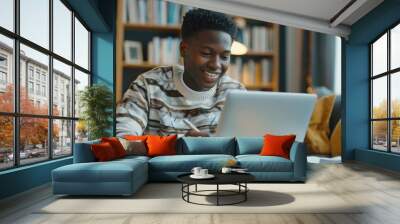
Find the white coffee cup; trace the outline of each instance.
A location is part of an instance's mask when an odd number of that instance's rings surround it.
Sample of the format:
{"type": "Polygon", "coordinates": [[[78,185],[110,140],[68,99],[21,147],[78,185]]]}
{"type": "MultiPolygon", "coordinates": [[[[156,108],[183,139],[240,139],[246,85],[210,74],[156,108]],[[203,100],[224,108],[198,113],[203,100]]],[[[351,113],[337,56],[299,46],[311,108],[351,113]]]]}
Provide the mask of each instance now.
{"type": "Polygon", "coordinates": [[[195,175],[197,175],[198,176],[202,174],[200,173],[202,169],[202,167],[194,167],[195,168],[192,168],[191,172],[195,175]]]}
{"type": "Polygon", "coordinates": [[[201,169],[200,172],[200,176],[207,176],[208,174],[208,169],[201,169]]]}
{"type": "Polygon", "coordinates": [[[221,172],[224,173],[229,173],[233,170],[231,168],[227,167],[222,167],[222,168],[221,172]]]}

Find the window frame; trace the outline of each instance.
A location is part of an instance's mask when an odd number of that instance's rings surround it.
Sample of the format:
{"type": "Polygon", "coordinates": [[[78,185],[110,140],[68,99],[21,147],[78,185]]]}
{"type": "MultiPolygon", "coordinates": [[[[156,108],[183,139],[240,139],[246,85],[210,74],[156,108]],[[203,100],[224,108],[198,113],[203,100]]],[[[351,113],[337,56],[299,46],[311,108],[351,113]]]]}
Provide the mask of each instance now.
{"type": "Polygon", "coordinates": [[[0,54],[0,58],[1,58],[5,59],[1,61],[4,61],[4,66],[1,62],[0,67],[0,86],[2,87],[7,84],[8,74],[7,75],[8,61],[9,60],[7,56],[8,55],[5,55],[1,53],[0,54]],[[3,76],[4,74],[4,79],[2,78],[3,76]],[[3,82],[4,80],[4,84],[3,82]]]}
{"type": "MultiPolygon", "coordinates": [[[[75,130],[76,122],[80,118],[75,116],[75,109],[73,106],[70,116],[59,116],[53,115],[53,74],[53,60],[55,59],[71,67],[71,89],[72,95],[71,104],[74,105],[76,92],[74,87],[75,77],[75,68],[89,76],[88,86],[92,86],[92,66],[91,55],[92,45],[91,41],[92,35],[92,31],[83,20],[72,8],[65,0],[59,0],[71,13],[70,24],[71,22],[71,59],[68,59],[54,52],[53,45],[53,25],[54,21],[53,14],[53,0],[47,0],[49,3],[49,45],[48,49],[27,39],[20,35],[20,0],[14,0],[13,3],[14,16],[13,20],[14,30],[12,31],[0,26],[0,34],[8,38],[12,39],[14,45],[12,54],[13,60],[12,67],[14,82],[14,108],[13,112],[4,112],[0,111],[0,116],[11,117],[13,120],[13,166],[0,168],[0,172],[21,167],[73,156],[75,139],[75,130]],[[20,69],[21,63],[20,58],[20,45],[22,44],[48,56],[48,78],[45,89],[49,93],[45,93],[48,97],[48,111],[46,115],[21,113],[20,108],[20,69]],[[48,156],[39,161],[23,164],[22,165],[20,159],[20,118],[43,118],[47,119],[48,126],[47,145],[48,156]],[[71,153],[67,155],[57,156],[52,155],[54,151],[53,142],[53,123],[58,120],[65,121],[70,121],[72,128],[71,137],[71,153]],[[88,32],[88,70],[75,63],[75,18],[79,21],[88,32]]],[[[39,74],[39,80],[36,80],[36,68],[33,71],[33,79],[30,79],[30,74],[25,74],[27,83],[30,80],[35,84],[39,82],[42,86],[41,71],[39,74]]],[[[30,68],[29,63],[27,63],[27,72],[30,68]]],[[[37,95],[42,97],[42,94],[37,95]]]]}
{"type": "Polygon", "coordinates": [[[391,30],[397,26],[400,26],[400,20],[393,24],[369,43],[368,45],[369,49],[369,112],[369,149],[375,151],[384,152],[398,155],[400,152],[393,152],[392,150],[391,121],[400,121],[400,117],[392,117],[391,104],[392,104],[391,97],[391,82],[392,76],[399,72],[400,72],[400,67],[391,69],[391,30]],[[382,77],[386,77],[387,95],[387,104],[386,106],[387,114],[386,118],[373,118],[373,94],[374,90],[373,85],[373,81],[377,79],[382,77]],[[373,72],[373,44],[378,40],[385,35],[387,33],[387,63],[385,72],[374,75],[373,72]],[[375,121],[387,121],[386,128],[387,128],[386,133],[387,136],[386,141],[386,151],[381,150],[374,148],[373,123],[375,121]]]}

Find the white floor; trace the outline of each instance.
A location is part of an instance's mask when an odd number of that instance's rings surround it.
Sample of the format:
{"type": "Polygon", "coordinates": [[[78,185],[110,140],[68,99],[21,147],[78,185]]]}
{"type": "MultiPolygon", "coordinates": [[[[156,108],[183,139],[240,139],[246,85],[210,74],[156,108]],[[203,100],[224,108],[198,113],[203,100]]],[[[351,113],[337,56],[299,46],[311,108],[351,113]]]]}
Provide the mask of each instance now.
{"type": "MultiPolygon", "coordinates": [[[[265,223],[272,224],[288,223],[315,224],[321,223],[334,224],[400,224],[400,174],[354,162],[350,162],[331,164],[322,164],[328,161],[339,161],[341,160],[314,156],[309,158],[320,163],[308,163],[308,171],[307,184],[317,184],[346,201],[355,202],[361,202],[365,204],[360,213],[351,214],[345,213],[322,213],[318,214],[313,212],[304,214],[295,213],[281,214],[218,214],[207,213],[201,214],[181,214],[177,213],[171,214],[130,214],[126,213],[116,214],[43,214],[36,213],[43,203],[54,201],[50,185],[40,187],[0,202],[0,223],[15,224],[66,224],[70,223],[91,224],[98,223],[111,224],[180,224],[261,224],[265,223]]],[[[308,195],[317,203],[319,194],[308,195]]]]}

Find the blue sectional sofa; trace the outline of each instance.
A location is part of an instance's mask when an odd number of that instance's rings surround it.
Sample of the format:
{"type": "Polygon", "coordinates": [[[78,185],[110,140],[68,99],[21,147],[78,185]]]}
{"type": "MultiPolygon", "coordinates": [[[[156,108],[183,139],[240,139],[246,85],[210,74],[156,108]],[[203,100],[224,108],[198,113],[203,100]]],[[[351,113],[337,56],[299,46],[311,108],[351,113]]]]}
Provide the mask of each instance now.
{"type": "Polygon", "coordinates": [[[304,182],[306,178],[306,151],[302,143],[295,142],[292,146],[290,154],[290,160],[280,157],[258,155],[263,145],[263,137],[230,138],[222,137],[199,138],[191,137],[183,137],[177,141],[177,155],[152,157],[140,156],[128,156],[121,159],[105,162],[96,162],[90,148],[90,144],[99,143],[95,141],[75,144],[74,163],[56,169],[52,171],[53,194],[84,195],[129,195],[133,194],[148,181],[158,182],[163,181],[175,181],[178,175],[189,172],[194,167],[199,166],[208,169],[212,172],[218,172],[231,159],[236,159],[241,167],[246,169],[256,177],[256,181],[265,182],[285,181],[290,182],[304,182]]]}

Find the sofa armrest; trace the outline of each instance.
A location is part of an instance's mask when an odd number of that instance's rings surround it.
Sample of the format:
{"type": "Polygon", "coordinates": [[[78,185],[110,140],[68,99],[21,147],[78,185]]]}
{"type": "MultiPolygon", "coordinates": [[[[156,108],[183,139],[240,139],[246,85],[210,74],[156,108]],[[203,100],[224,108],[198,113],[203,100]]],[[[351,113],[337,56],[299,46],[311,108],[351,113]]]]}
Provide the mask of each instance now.
{"type": "Polygon", "coordinates": [[[291,148],[290,155],[290,159],[293,163],[294,168],[293,173],[294,182],[295,181],[304,181],[306,180],[307,162],[307,155],[306,151],[305,146],[304,144],[299,142],[294,142],[291,148]]]}
{"type": "Polygon", "coordinates": [[[92,141],[79,143],[75,143],[74,148],[73,159],[73,163],[78,163],[95,162],[96,160],[91,150],[91,145],[94,144],[100,143],[100,141],[99,140],[96,140],[92,141]]]}

